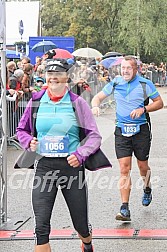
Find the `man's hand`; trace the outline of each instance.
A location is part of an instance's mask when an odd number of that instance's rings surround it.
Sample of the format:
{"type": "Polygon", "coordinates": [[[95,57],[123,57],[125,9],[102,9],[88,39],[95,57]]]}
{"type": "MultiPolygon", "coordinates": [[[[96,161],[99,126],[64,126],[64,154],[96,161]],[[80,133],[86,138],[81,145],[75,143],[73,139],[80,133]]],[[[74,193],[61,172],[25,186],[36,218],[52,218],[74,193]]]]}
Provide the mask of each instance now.
{"type": "Polygon", "coordinates": [[[97,118],[100,114],[100,108],[98,106],[94,106],[93,108],[92,106],[92,111],[93,115],[97,116],[97,118]]]}
{"type": "Polygon", "coordinates": [[[69,165],[75,168],[80,166],[80,164],[77,158],[73,153],[72,155],[68,156],[67,159],[69,165]]]}
{"type": "Polygon", "coordinates": [[[130,113],[130,117],[133,119],[138,118],[144,113],[144,108],[139,108],[134,110],[130,113]]]}

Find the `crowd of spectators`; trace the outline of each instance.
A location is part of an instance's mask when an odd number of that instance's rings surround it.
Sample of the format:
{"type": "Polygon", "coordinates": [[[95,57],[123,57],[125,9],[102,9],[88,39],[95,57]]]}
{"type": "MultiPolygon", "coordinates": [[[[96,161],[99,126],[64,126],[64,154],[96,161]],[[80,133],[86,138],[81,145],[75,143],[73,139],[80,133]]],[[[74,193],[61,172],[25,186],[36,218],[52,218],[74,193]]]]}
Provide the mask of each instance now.
{"type": "Polygon", "coordinates": [[[140,66],[140,73],[143,77],[151,79],[154,84],[157,85],[163,86],[167,85],[167,77],[166,79],[167,71],[166,64],[162,62],[158,65],[157,65],[153,62],[149,64],[142,63],[140,66]]]}
{"type": "MultiPolygon", "coordinates": [[[[31,96],[31,92],[36,92],[40,90],[45,86],[45,67],[47,60],[53,58],[54,54],[54,51],[49,51],[41,58],[37,55],[36,60],[34,66],[31,62],[30,58],[24,57],[16,63],[13,61],[8,62],[6,66],[7,72],[6,81],[7,85],[7,92],[11,97],[15,92],[19,97],[26,93],[27,101],[31,96]]],[[[78,58],[73,61],[73,66],[70,71],[70,80],[69,85],[78,95],[85,91],[91,92],[90,88],[94,85],[98,85],[99,82],[108,82],[116,76],[120,74],[120,66],[114,66],[108,69],[105,68],[101,63],[101,59],[91,60],[84,58],[78,58]]],[[[154,63],[147,64],[145,63],[140,63],[138,70],[138,74],[146,78],[151,79],[154,84],[157,85],[163,86],[167,85],[166,70],[166,63],[161,62],[159,66],[154,63]]]]}

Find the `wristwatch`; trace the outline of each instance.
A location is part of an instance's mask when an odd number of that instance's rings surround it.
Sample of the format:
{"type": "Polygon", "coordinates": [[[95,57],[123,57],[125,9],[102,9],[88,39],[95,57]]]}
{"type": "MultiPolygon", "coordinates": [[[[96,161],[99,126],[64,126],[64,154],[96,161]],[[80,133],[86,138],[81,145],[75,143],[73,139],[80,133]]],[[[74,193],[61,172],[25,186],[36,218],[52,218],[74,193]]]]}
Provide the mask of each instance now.
{"type": "Polygon", "coordinates": [[[147,113],[147,110],[145,106],[144,107],[144,113],[147,113]]]}

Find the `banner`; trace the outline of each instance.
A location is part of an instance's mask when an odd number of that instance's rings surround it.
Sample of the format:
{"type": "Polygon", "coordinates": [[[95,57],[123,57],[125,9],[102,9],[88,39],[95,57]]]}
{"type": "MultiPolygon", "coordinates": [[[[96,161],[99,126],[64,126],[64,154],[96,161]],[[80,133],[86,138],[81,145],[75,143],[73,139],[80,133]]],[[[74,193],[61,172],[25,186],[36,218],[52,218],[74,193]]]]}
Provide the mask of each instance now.
{"type": "Polygon", "coordinates": [[[5,42],[5,38],[6,22],[5,7],[5,0],[0,0],[0,44],[3,44],[5,42]]]}

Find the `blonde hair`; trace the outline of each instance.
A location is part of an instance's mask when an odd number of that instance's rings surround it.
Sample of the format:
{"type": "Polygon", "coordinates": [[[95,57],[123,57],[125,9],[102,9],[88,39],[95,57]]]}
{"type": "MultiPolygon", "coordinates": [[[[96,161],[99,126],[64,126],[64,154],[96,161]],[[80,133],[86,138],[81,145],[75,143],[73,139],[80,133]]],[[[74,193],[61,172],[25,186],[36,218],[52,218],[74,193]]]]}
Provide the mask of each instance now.
{"type": "Polygon", "coordinates": [[[8,65],[6,65],[8,70],[14,67],[15,69],[16,67],[16,63],[13,61],[11,61],[6,64],[8,65]]]}

